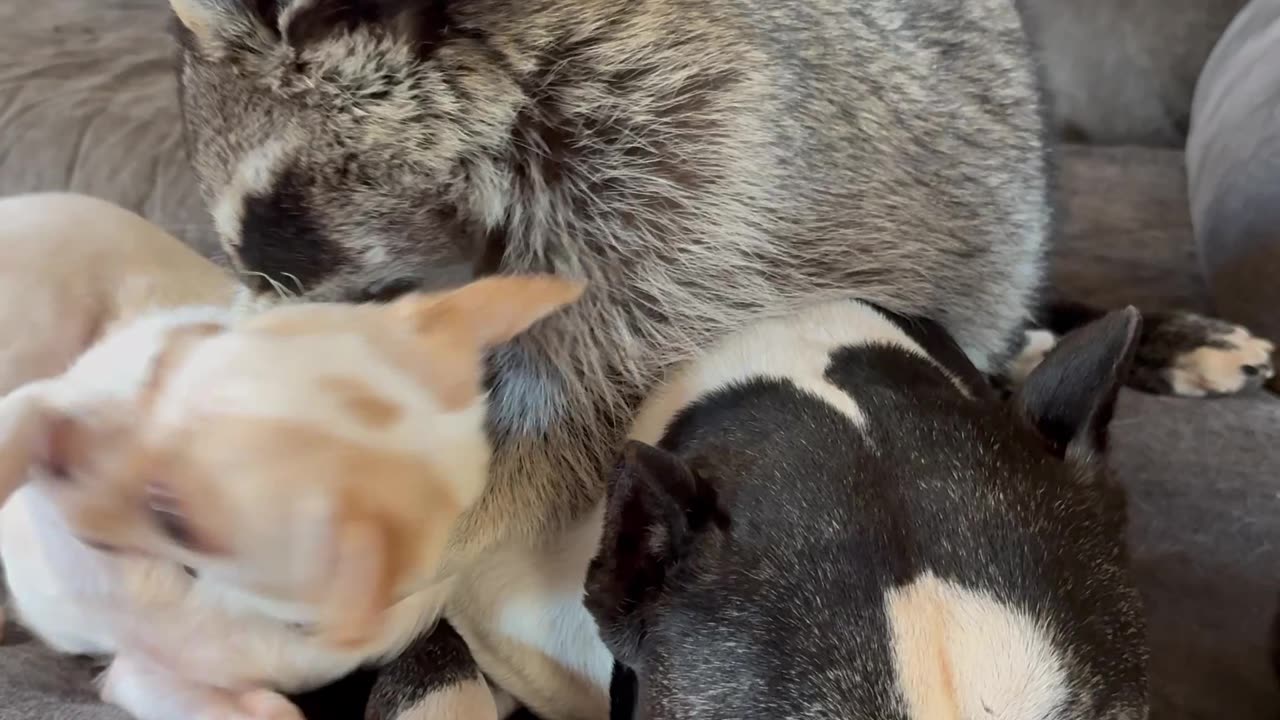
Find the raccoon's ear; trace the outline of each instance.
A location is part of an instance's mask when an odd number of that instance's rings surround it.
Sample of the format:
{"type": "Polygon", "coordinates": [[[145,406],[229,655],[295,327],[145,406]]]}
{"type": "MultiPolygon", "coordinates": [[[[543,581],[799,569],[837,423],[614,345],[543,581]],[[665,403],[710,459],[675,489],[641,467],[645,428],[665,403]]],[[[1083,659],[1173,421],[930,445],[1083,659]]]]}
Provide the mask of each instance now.
{"type": "Polygon", "coordinates": [[[361,26],[375,26],[388,33],[407,39],[416,44],[441,34],[450,24],[447,12],[448,0],[283,0],[276,25],[280,34],[291,47],[300,48],[339,32],[350,31],[361,26]]]}
{"type": "Polygon", "coordinates": [[[256,33],[269,36],[275,35],[281,0],[169,0],[171,8],[182,28],[193,37],[199,46],[211,46],[220,38],[256,33]]]}
{"type": "Polygon", "coordinates": [[[1112,313],[1064,336],[1025,380],[1014,395],[1014,406],[1060,456],[1078,452],[1086,455],[1105,450],[1107,442],[1107,429],[1113,414],[1118,392],[1129,374],[1141,327],[1141,316],[1134,307],[1112,313]]]}
{"type": "MultiPolygon", "coordinates": [[[[614,635],[629,635],[623,628],[650,608],[666,587],[668,569],[687,557],[702,533],[713,528],[726,529],[729,521],[713,483],[671,452],[637,441],[628,441],[610,477],[603,535],[599,554],[589,570],[587,604],[604,629],[614,635]]],[[[625,648],[614,647],[615,651],[627,652],[625,648]]]]}
{"type": "Polygon", "coordinates": [[[170,0],[170,6],[179,24],[202,44],[206,44],[213,37],[218,21],[222,18],[218,6],[208,0],[170,0]]]}

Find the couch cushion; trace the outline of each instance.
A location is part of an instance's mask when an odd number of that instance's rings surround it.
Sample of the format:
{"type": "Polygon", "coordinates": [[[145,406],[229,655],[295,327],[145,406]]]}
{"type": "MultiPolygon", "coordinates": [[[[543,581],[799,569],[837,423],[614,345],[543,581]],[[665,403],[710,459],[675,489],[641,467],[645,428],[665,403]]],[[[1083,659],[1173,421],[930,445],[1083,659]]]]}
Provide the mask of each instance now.
{"type": "Polygon", "coordinates": [[[1189,221],[1182,151],[1136,147],[1097,147],[1069,144],[1059,149],[1057,157],[1061,172],[1057,194],[1060,229],[1051,257],[1050,278],[1056,291],[1073,299],[1112,308],[1131,303],[1146,309],[1171,308],[1206,310],[1205,288],[1196,261],[1195,246],[1189,221]]]}
{"type": "Polygon", "coordinates": [[[166,0],[38,0],[34,2],[0,2],[0,194],[39,190],[74,190],[108,199],[147,217],[206,250],[213,248],[206,218],[183,148],[173,69],[174,47],[167,33],[168,13],[166,0]]]}

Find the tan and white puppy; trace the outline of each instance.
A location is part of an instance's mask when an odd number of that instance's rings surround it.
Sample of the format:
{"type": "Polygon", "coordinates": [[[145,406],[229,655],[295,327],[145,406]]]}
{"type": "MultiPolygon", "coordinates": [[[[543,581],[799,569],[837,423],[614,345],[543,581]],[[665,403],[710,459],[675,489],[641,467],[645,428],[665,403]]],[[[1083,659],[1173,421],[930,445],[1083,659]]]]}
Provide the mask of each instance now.
{"type": "MultiPolygon", "coordinates": [[[[230,303],[238,286],[225,271],[158,227],[131,212],[106,201],[72,193],[29,193],[0,198],[0,398],[27,382],[61,374],[84,350],[119,324],[145,311],[178,305],[230,303]]],[[[0,472],[0,477],[21,478],[11,472],[0,472]]],[[[0,487],[0,499],[13,488],[0,487]]],[[[0,606],[0,631],[5,618],[0,606]]]]}
{"type": "Polygon", "coordinates": [[[75,483],[58,495],[78,536],[98,545],[167,558],[197,570],[203,580],[232,590],[265,613],[296,622],[321,625],[335,643],[356,646],[379,634],[384,612],[400,597],[432,580],[454,519],[476,501],[486,484],[489,456],[482,377],[482,354],[578,296],[580,285],[547,277],[494,277],[442,294],[410,296],[392,305],[285,304],[233,325],[214,322],[184,326],[161,339],[146,379],[116,428],[65,418],[48,429],[67,450],[60,463],[73,465],[79,452],[93,465],[92,483],[75,483]]]}
{"type": "Polygon", "coordinates": [[[28,384],[0,402],[0,488],[20,488],[0,514],[0,545],[15,605],[26,625],[60,651],[114,656],[104,684],[104,697],[141,718],[293,718],[298,711],[274,690],[293,691],[335,680],[366,661],[395,654],[440,615],[448,583],[411,592],[437,561],[453,519],[481,494],[488,475],[481,353],[578,296],[580,286],[551,278],[489,279],[446,294],[410,297],[392,306],[285,306],[234,325],[226,305],[151,313],[107,335],[60,376],[28,384]]]}

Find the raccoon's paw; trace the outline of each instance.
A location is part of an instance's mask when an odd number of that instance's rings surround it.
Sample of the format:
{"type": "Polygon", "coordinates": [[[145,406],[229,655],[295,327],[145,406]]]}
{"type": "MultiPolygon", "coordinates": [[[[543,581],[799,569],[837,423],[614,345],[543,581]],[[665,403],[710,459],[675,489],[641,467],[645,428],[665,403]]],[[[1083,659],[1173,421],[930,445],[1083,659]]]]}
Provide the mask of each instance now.
{"type": "Polygon", "coordinates": [[[1188,313],[1152,316],[1144,330],[1129,385],[1141,390],[1184,397],[1202,397],[1232,395],[1256,389],[1274,377],[1275,373],[1272,357],[1276,346],[1270,341],[1254,336],[1244,327],[1188,313]]]}
{"type": "MultiPolygon", "coordinates": [[[[1130,374],[1126,383],[1130,387],[1150,393],[1195,398],[1237,394],[1255,389],[1270,381],[1273,386],[1279,386],[1274,365],[1275,346],[1271,341],[1253,336],[1245,327],[1191,313],[1144,313],[1143,328],[1130,374]]],[[[1007,392],[1020,384],[1042,361],[1059,339],[1054,332],[1041,328],[1025,330],[1022,350],[1010,362],[1002,376],[995,378],[996,384],[1007,392]]]]}
{"type": "Polygon", "coordinates": [[[238,698],[238,703],[243,712],[242,716],[244,720],[305,720],[303,714],[290,700],[278,693],[266,690],[258,690],[244,694],[238,698]]]}

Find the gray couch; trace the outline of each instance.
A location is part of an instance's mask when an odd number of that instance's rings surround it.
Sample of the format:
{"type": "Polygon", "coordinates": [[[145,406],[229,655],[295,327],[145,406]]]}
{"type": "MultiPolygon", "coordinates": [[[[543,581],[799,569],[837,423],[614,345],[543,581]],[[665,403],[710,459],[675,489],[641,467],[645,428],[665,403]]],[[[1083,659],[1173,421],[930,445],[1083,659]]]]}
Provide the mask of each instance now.
{"type": "MultiPolygon", "coordinates": [[[[1211,401],[1191,401],[1126,394],[1115,422],[1113,464],[1132,494],[1132,541],[1138,572],[1149,607],[1155,719],[1275,720],[1280,713],[1280,688],[1267,660],[1267,633],[1280,588],[1280,398],[1267,394],[1211,401]]],[[[163,0],[44,0],[34,3],[0,2],[0,193],[67,188],[105,197],[142,213],[203,249],[213,252],[208,225],[183,157],[163,0]]],[[[1182,153],[1176,150],[1066,146],[1057,153],[1063,172],[1059,190],[1063,231],[1051,264],[1054,283],[1065,294],[1099,303],[1210,310],[1211,301],[1199,265],[1189,217],[1182,153]]],[[[0,720],[106,720],[123,716],[97,703],[91,685],[93,670],[76,659],[55,657],[19,634],[11,634],[0,648],[0,720]]]]}

